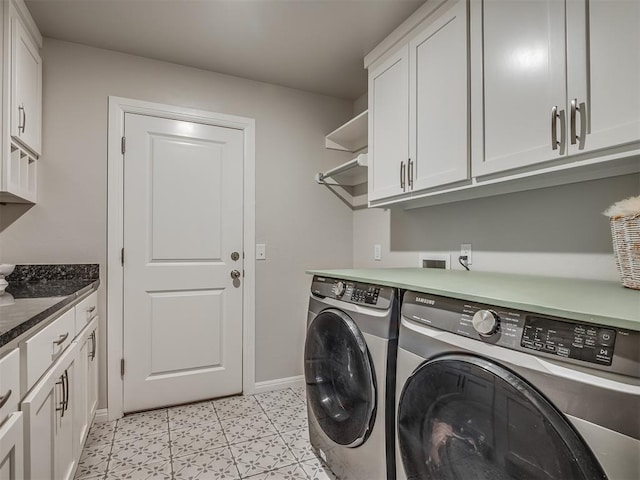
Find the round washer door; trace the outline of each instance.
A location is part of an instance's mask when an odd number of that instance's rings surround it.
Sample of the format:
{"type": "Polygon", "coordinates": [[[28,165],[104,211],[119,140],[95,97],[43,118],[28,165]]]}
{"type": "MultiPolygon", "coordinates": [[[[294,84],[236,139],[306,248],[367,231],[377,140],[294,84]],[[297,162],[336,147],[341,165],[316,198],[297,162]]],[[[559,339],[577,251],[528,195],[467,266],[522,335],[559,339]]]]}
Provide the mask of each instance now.
{"type": "Polygon", "coordinates": [[[590,449],[561,413],[530,385],[516,374],[492,362],[476,356],[450,354],[426,362],[416,369],[403,388],[398,409],[398,438],[402,462],[408,479],[467,480],[530,480],[603,479],[607,478],[590,449]]]}
{"type": "Polygon", "coordinates": [[[325,434],[333,441],[338,444],[351,447],[356,447],[366,441],[375,420],[376,404],[375,373],[365,340],[360,330],[350,317],[340,310],[330,309],[323,311],[314,318],[308,328],[305,346],[305,376],[307,392],[307,400],[315,418],[325,434]]]}

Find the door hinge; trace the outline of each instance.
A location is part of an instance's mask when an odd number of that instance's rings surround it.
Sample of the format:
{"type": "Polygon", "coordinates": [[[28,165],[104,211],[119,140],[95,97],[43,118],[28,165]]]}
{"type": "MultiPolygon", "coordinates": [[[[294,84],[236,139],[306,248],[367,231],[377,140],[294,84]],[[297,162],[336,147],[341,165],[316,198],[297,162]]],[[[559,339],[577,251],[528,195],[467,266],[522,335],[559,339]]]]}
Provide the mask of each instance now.
{"type": "Polygon", "coordinates": [[[124,156],[126,149],[126,138],[123,136],[121,139],[121,152],[124,156]]]}
{"type": "Polygon", "coordinates": [[[243,268],[242,275],[244,279],[245,276],[245,271],[243,268]]]}
{"type": "Polygon", "coordinates": [[[120,364],[121,373],[121,377],[124,377],[125,371],[125,362],[124,358],[122,358],[120,364]]]}
{"type": "Polygon", "coordinates": [[[124,266],[124,247],[122,247],[121,250],[121,266],[124,266]]]}

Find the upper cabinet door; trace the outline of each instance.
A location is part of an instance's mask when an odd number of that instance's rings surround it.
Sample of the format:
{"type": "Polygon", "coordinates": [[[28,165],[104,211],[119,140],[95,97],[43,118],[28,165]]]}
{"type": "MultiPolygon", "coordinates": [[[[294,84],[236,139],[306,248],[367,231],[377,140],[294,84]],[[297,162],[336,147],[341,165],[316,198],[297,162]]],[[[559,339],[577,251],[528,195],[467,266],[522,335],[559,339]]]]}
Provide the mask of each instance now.
{"type": "Polygon", "coordinates": [[[569,116],[569,154],[596,150],[640,140],[640,18],[640,2],[635,0],[593,1],[567,1],[567,60],[569,116]]]}
{"type": "Polygon", "coordinates": [[[17,15],[12,17],[12,44],[11,53],[12,57],[11,74],[11,136],[38,156],[41,152],[41,119],[42,97],[42,61],[37,48],[19,17],[17,15]]]}
{"type": "Polygon", "coordinates": [[[381,199],[401,194],[407,191],[408,143],[409,102],[408,97],[408,45],[405,46],[369,72],[369,144],[368,193],[369,201],[381,199]]]}
{"type": "Polygon", "coordinates": [[[553,0],[493,0],[484,2],[473,2],[471,15],[472,55],[472,129],[475,138],[473,148],[473,176],[484,175],[556,159],[566,154],[564,119],[566,114],[565,33],[564,2],[553,0]]]}
{"type": "Polygon", "coordinates": [[[461,0],[430,24],[409,43],[410,84],[410,136],[409,140],[411,161],[408,172],[408,186],[413,191],[465,180],[469,177],[469,117],[468,94],[469,87],[468,66],[468,4],[466,0],[461,0]]]}

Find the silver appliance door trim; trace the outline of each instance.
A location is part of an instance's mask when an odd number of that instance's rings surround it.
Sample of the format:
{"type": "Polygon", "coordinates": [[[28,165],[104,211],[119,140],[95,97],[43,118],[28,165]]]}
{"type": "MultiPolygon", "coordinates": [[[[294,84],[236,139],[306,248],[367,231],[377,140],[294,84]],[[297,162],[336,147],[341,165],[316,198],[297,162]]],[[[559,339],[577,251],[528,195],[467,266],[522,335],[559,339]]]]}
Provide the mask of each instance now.
{"type": "Polygon", "coordinates": [[[630,417],[628,412],[640,411],[640,387],[637,383],[637,379],[611,374],[605,377],[602,372],[590,373],[573,369],[536,356],[485,343],[459,335],[436,329],[410,320],[402,315],[399,338],[399,347],[427,359],[439,354],[456,352],[471,353],[495,361],[512,370],[546,396],[560,411],[636,439],[640,439],[640,417],[636,415],[630,417]]]}
{"type": "MultiPolygon", "coordinates": [[[[337,442],[323,429],[321,424],[319,424],[325,435],[337,444],[349,448],[354,448],[360,446],[365,442],[372,430],[378,406],[377,389],[375,379],[375,372],[373,364],[363,333],[355,322],[346,313],[341,310],[333,308],[327,308],[317,314],[309,323],[307,327],[307,332],[311,329],[316,321],[324,314],[332,314],[338,316],[346,326],[357,343],[361,353],[366,360],[364,363],[366,370],[367,386],[372,400],[366,411],[366,420],[365,427],[360,435],[349,444],[341,444],[337,442]]],[[[313,408],[313,402],[308,398],[311,410],[316,418],[318,418],[313,408]]],[[[307,361],[307,353],[305,348],[304,360],[307,361]]],[[[309,396],[309,388],[307,388],[307,395],[309,396]]],[[[310,383],[306,379],[307,385],[310,383]]]]}

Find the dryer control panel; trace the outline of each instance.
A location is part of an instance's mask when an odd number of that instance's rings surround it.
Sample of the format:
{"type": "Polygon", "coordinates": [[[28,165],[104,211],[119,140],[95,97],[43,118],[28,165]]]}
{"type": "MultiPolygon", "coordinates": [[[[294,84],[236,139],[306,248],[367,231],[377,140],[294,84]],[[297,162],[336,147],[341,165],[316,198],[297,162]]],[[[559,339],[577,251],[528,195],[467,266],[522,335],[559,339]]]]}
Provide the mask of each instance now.
{"type": "Polygon", "coordinates": [[[576,323],[570,323],[538,316],[532,315],[526,317],[520,345],[529,349],[542,351],[559,356],[607,365],[611,365],[615,345],[616,331],[610,328],[604,328],[593,325],[588,325],[576,323]]]}
{"type": "Polygon", "coordinates": [[[402,318],[499,346],[563,360],[573,363],[586,363],[621,373],[637,375],[640,364],[640,354],[636,346],[640,343],[640,332],[630,331],[603,325],[599,325],[496,306],[422,293],[406,292],[402,303],[402,318]],[[616,362],[615,368],[608,369],[616,362]]]}
{"type": "Polygon", "coordinates": [[[311,293],[322,298],[332,298],[350,303],[357,304],[369,307],[383,309],[388,309],[391,305],[393,297],[393,289],[389,287],[385,287],[369,284],[325,277],[315,276],[312,283],[311,293]]]}

